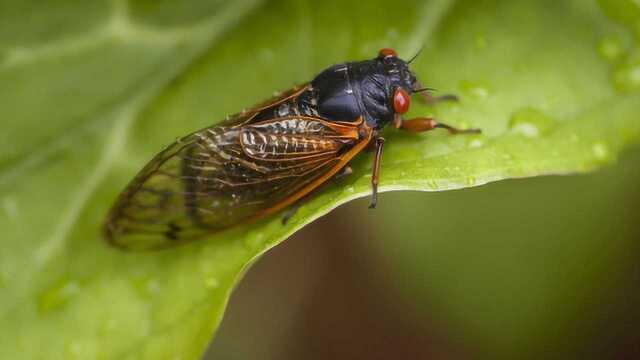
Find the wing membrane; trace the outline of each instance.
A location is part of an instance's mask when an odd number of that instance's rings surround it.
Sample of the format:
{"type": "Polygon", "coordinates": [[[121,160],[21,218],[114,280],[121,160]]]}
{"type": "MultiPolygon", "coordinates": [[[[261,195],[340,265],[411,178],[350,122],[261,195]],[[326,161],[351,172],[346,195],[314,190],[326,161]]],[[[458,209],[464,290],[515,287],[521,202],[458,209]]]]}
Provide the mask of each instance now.
{"type": "Polygon", "coordinates": [[[199,238],[206,234],[223,230],[242,222],[252,220],[275,212],[296,201],[328,179],[367,144],[370,138],[361,139],[358,130],[365,122],[337,123],[314,117],[292,116],[252,123],[245,120],[236,123],[208,128],[185,137],[170,146],[155,157],[138,175],[121,195],[108,216],[106,227],[107,237],[114,245],[130,249],[150,249],[170,246],[199,238]]]}

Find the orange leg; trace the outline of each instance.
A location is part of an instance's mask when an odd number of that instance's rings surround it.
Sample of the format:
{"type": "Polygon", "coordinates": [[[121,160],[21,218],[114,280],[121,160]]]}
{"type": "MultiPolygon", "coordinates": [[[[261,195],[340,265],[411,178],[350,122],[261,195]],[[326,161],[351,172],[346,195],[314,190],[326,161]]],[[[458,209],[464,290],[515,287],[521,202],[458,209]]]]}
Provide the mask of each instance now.
{"type": "Polygon", "coordinates": [[[437,121],[433,118],[429,117],[422,117],[405,120],[398,116],[394,119],[394,126],[399,129],[411,132],[423,132],[428,131],[439,128],[446,129],[452,134],[481,133],[481,129],[459,129],[437,121]]]}
{"type": "Polygon", "coordinates": [[[374,209],[377,204],[377,193],[379,180],[380,168],[382,158],[383,148],[385,140],[381,137],[375,138],[375,154],[373,166],[373,170],[371,183],[372,187],[372,195],[371,202],[369,208],[374,209]]]}
{"type": "MultiPolygon", "coordinates": [[[[396,128],[411,132],[422,132],[432,130],[438,128],[442,128],[447,130],[452,134],[476,133],[480,133],[481,129],[459,129],[439,122],[432,118],[425,117],[403,120],[400,115],[396,115],[394,122],[396,128]]],[[[371,202],[369,208],[375,208],[377,204],[377,196],[379,180],[380,169],[382,158],[383,148],[385,140],[381,137],[377,137],[375,140],[375,153],[371,183],[372,187],[372,193],[371,202]]]]}

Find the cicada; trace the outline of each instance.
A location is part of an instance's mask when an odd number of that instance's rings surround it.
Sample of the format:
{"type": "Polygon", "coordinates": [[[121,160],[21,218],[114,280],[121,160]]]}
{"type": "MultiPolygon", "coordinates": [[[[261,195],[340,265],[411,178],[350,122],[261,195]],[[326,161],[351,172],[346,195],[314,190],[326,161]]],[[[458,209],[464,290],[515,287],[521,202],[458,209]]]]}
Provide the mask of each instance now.
{"type": "Polygon", "coordinates": [[[476,129],[461,130],[439,122],[432,117],[402,118],[410,106],[412,94],[420,93],[428,101],[437,101],[419,82],[409,67],[411,61],[403,61],[393,49],[384,48],[371,60],[338,64],[325,69],[310,82],[287,91],[262,104],[232,116],[228,120],[180,138],[155,156],[137,175],[119,196],[107,217],[104,231],[109,242],[118,247],[135,250],[164,248],[202,238],[206,235],[269,216],[297,206],[322,185],[337,177],[350,173],[349,163],[367,148],[374,148],[371,208],[375,207],[384,141],[380,133],[389,123],[401,130],[421,132],[443,127],[452,133],[477,132],[476,129]]]}

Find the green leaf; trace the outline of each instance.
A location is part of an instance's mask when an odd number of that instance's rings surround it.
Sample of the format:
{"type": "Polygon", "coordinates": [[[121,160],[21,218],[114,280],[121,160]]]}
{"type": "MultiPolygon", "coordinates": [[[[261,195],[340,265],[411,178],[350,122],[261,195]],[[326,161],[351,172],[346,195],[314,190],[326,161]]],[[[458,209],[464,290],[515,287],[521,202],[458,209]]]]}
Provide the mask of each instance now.
{"type": "Polygon", "coordinates": [[[483,136],[452,136],[437,132],[413,136],[388,130],[380,190],[410,190],[433,191],[474,186],[499,179],[590,171],[615,160],[623,148],[640,140],[640,68],[637,26],[640,20],[636,2],[631,0],[597,1],[434,1],[397,4],[389,1],[311,3],[291,0],[262,3],[257,0],[171,2],[114,0],[67,4],[19,2],[0,5],[0,113],[4,130],[0,134],[0,227],[3,231],[0,271],[1,358],[198,358],[218,325],[232,289],[252,261],[304,225],[346,201],[369,194],[370,155],[355,160],[353,176],[329,187],[300,209],[286,227],[276,218],[219,234],[204,242],[168,251],[138,254],[124,253],[106,246],[100,235],[101,222],[114,197],[153,154],[176,137],[211,124],[282,89],[307,80],[330,63],[373,57],[380,47],[393,46],[407,58],[426,45],[412,67],[426,86],[461,94],[461,103],[429,108],[414,103],[412,114],[432,114],[454,125],[483,128],[483,136]]]}

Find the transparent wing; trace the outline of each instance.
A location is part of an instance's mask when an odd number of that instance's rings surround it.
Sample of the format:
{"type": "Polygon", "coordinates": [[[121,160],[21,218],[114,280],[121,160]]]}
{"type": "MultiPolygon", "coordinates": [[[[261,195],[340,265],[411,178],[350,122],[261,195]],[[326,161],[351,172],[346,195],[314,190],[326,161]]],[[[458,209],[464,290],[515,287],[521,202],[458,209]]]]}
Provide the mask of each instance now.
{"type": "Polygon", "coordinates": [[[200,238],[204,235],[226,229],[237,224],[269,215],[289,205],[317,187],[345,165],[347,161],[363,148],[361,136],[358,131],[364,122],[344,123],[329,122],[319,118],[298,116],[274,119],[255,123],[241,122],[235,125],[211,127],[184,137],[157,155],[137,176],[122,193],[108,216],[105,230],[108,240],[114,245],[129,249],[149,249],[167,247],[200,238]]]}

